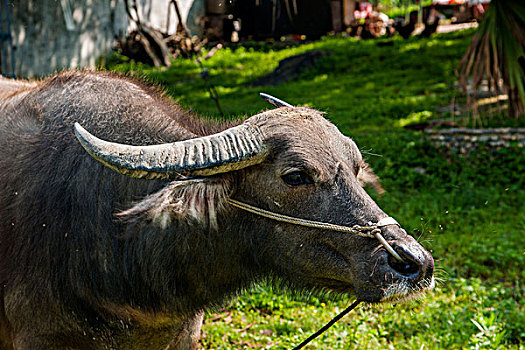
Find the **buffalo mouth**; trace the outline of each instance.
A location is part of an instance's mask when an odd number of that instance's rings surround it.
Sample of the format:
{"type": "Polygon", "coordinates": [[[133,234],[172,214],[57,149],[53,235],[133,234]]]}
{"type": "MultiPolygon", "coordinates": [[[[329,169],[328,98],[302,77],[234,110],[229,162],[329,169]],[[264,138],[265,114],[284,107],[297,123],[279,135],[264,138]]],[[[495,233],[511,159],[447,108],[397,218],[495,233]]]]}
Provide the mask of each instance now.
{"type": "Polygon", "coordinates": [[[415,282],[408,278],[403,277],[394,279],[390,284],[375,287],[374,293],[369,290],[366,292],[355,290],[354,286],[349,282],[330,278],[317,278],[316,285],[336,293],[351,295],[356,295],[358,299],[370,303],[401,303],[420,298],[428,291],[432,290],[436,284],[433,275],[429,278],[425,278],[415,282]]]}
{"type": "MultiPolygon", "coordinates": [[[[399,303],[418,298],[428,291],[434,288],[435,282],[433,274],[434,264],[432,256],[422,247],[410,247],[410,249],[394,245],[396,251],[403,258],[403,262],[399,261],[386,251],[381,249],[374,254],[377,260],[369,264],[363,269],[357,269],[361,272],[356,274],[353,281],[326,277],[317,279],[317,283],[337,293],[356,295],[358,299],[371,303],[399,303]]],[[[348,258],[344,260],[349,263],[347,266],[351,265],[348,258]]]]}
{"type": "Polygon", "coordinates": [[[433,275],[434,267],[434,262],[432,256],[425,250],[421,248],[413,250],[413,251],[397,245],[396,250],[405,261],[400,262],[390,255],[383,258],[386,263],[384,266],[390,268],[391,283],[383,289],[383,295],[379,302],[394,302],[398,303],[414,299],[420,296],[425,292],[434,288],[435,284],[435,280],[433,275]]]}
{"type": "Polygon", "coordinates": [[[430,278],[426,278],[419,281],[414,285],[402,280],[396,283],[391,284],[389,287],[384,290],[384,295],[380,302],[383,303],[399,303],[409,301],[421,297],[425,292],[433,289],[435,285],[435,280],[433,276],[430,278]]]}
{"type": "MultiPolygon", "coordinates": [[[[307,290],[329,291],[339,295],[356,296],[359,300],[369,303],[388,303],[393,302],[398,303],[414,299],[433,288],[435,284],[433,274],[434,264],[432,256],[422,247],[418,244],[405,244],[401,246],[392,241],[393,248],[403,259],[403,263],[397,260],[380,245],[372,248],[366,258],[362,255],[356,259],[354,255],[345,250],[330,245],[318,246],[318,250],[325,258],[314,265],[318,268],[313,274],[307,270],[298,273],[297,269],[289,271],[291,279],[307,290]]],[[[309,262],[306,266],[312,266],[309,262]]]]}

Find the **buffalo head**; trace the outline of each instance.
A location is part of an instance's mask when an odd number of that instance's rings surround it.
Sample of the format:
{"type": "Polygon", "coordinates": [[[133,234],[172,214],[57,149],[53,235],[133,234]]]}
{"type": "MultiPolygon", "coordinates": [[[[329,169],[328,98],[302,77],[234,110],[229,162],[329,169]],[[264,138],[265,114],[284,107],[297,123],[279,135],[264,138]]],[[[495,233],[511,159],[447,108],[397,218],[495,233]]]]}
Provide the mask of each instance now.
{"type": "Polygon", "coordinates": [[[76,134],[84,148],[96,159],[111,168],[125,175],[138,178],[171,180],[161,191],[143,200],[120,215],[140,216],[169,230],[179,220],[192,221],[197,225],[205,223],[208,229],[224,232],[224,235],[251,235],[250,239],[244,240],[256,258],[260,274],[278,278],[296,287],[353,294],[368,302],[397,301],[409,298],[434,286],[432,256],[397,224],[381,227],[381,233],[403,260],[396,260],[376,239],[330,230],[302,226],[274,220],[246,212],[229,204],[231,199],[273,212],[293,217],[347,226],[374,224],[387,216],[363,189],[363,182],[375,177],[366,165],[356,144],[343,134],[318,111],[306,108],[282,107],[253,116],[239,125],[213,135],[154,146],[130,146],[101,140],[90,134],[80,126],[76,124],[76,134]]]}

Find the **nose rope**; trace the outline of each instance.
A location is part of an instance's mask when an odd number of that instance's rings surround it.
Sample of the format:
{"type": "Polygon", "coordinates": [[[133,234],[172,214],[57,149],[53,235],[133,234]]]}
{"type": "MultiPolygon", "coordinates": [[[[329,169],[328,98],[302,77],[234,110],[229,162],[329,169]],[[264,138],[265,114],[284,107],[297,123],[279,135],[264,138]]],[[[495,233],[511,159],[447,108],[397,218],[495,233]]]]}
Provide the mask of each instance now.
{"type": "Polygon", "coordinates": [[[298,218],[276,213],[266,210],[229,198],[227,200],[229,204],[238,208],[263,217],[282,222],[320,229],[324,229],[355,234],[361,237],[378,239],[387,251],[398,260],[402,262],[404,261],[400,256],[384,238],[381,234],[381,227],[392,225],[400,226],[394,218],[390,217],[383,218],[375,224],[370,222],[366,226],[356,225],[350,227],[298,218]]]}

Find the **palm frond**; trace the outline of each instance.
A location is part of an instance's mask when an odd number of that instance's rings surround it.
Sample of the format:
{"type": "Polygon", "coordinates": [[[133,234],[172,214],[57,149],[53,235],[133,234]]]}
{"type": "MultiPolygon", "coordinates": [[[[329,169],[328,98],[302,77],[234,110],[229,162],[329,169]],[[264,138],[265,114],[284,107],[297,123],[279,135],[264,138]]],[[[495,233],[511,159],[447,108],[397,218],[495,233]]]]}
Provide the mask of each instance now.
{"type": "Polygon", "coordinates": [[[478,29],[467,51],[458,65],[459,77],[459,85],[467,95],[467,101],[476,115],[475,95],[483,80],[487,79],[489,91],[496,94],[500,88],[507,92],[509,99],[509,116],[518,117],[524,114],[525,97],[525,4],[522,0],[492,0],[478,29]],[[467,90],[470,84],[471,91],[467,90]]]}

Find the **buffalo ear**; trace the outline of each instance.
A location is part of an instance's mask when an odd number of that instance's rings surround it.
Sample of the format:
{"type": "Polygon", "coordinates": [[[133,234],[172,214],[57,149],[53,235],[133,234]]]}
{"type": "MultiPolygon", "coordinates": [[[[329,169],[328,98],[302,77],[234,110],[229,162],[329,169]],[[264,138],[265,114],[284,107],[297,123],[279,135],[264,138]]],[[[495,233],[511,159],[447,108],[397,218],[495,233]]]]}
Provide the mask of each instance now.
{"type": "Polygon", "coordinates": [[[182,181],[174,181],[161,190],[147,197],[134,205],[129,209],[117,214],[118,217],[128,221],[142,221],[151,222],[158,225],[163,228],[168,227],[173,220],[182,220],[191,224],[195,224],[206,225],[213,228],[217,228],[217,221],[218,213],[223,210],[231,191],[231,178],[227,175],[218,177],[186,180],[182,181]]]}
{"type": "Polygon", "coordinates": [[[364,162],[358,174],[357,179],[363,188],[367,185],[371,186],[378,194],[383,194],[385,191],[381,185],[379,177],[376,175],[368,163],[364,162]]]}

